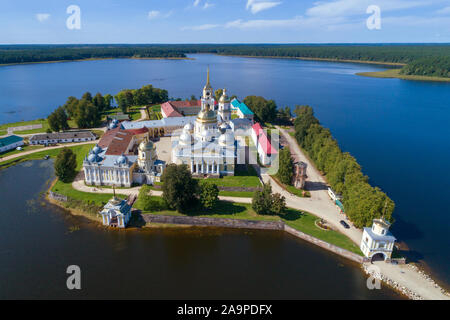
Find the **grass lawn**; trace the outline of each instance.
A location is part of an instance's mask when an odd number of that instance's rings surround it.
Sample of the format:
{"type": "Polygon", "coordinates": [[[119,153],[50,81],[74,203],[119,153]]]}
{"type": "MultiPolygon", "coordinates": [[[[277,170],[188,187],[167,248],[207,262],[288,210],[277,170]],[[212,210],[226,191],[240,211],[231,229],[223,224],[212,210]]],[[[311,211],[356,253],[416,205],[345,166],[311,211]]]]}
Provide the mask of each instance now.
{"type": "Polygon", "coordinates": [[[278,178],[277,176],[273,175],[270,176],[281,186],[289,192],[299,197],[310,197],[310,194],[307,190],[305,196],[303,194],[303,190],[295,188],[294,186],[290,185],[283,184],[278,178]]]}
{"type": "MultiPolygon", "coordinates": [[[[51,157],[56,157],[59,152],[60,152],[62,148],[54,149],[49,149],[43,148],[43,150],[38,152],[22,156],[23,157],[18,157],[14,159],[0,162],[0,169],[6,168],[10,166],[24,161],[42,159],[47,155],[51,157]]],[[[84,145],[74,146],[69,148],[73,150],[77,156],[78,167],[77,170],[81,169],[82,161],[84,157],[95,144],[86,144],[84,145]]]]}
{"type": "Polygon", "coordinates": [[[151,106],[147,109],[149,109],[149,111],[152,111],[156,113],[160,113],[161,111],[161,105],[155,105],[151,106]]]}
{"type": "Polygon", "coordinates": [[[345,249],[358,254],[362,255],[359,247],[343,234],[333,230],[323,230],[319,228],[315,225],[315,221],[319,218],[311,214],[302,212],[292,209],[289,209],[283,218],[284,222],[291,227],[296,229],[307,234],[345,249]]]}
{"type": "MultiPolygon", "coordinates": [[[[322,230],[315,225],[315,221],[319,218],[311,214],[305,212],[301,212],[293,209],[287,209],[286,215],[280,216],[271,216],[259,215],[255,213],[250,204],[235,203],[224,201],[220,201],[213,210],[207,210],[201,207],[195,207],[191,208],[185,213],[181,213],[177,211],[167,209],[155,211],[143,211],[142,214],[172,215],[181,216],[185,215],[190,216],[202,217],[223,218],[274,221],[282,220],[288,225],[300,231],[355,253],[362,255],[359,248],[348,238],[344,235],[334,230],[322,230]]],[[[164,202],[162,198],[153,196],[153,200],[158,202],[160,207],[164,207],[164,202]]]]}
{"type": "Polygon", "coordinates": [[[206,181],[216,184],[217,186],[232,187],[259,187],[261,184],[256,172],[252,166],[246,165],[237,165],[235,171],[235,176],[225,176],[221,178],[208,178],[206,181]]]}
{"type": "Polygon", "coordinates": [[[377,72],[367,72],[357,73],[356,75],[369,77],[382,78],[396,78],[406,80],[428,81],[449,82],[450,82],[450,78],[438,77],[428,76],[410,75],[406,75],[400,74],[401,69],[388,69],[388,70],[377,72]]]}
{"type": "Polygon", "coordinates": [[[21,153],[27,151],[35,150],[36,149],[41,149],[45,147],[41,145],[24,145],[20,147],[22,147],[22,150],[18,150],[14,149],[1,153],[0,154],[0,159],[4,157],[12,155],[21,153]]]}
{"type": "MultiPolygon", "coordinates": [[[[61,194],[65,195],[70,198],[81,201],[85,203],[91,202],[98,206],[102,206],[107,203],[108,200],[113,196],[110,194],[93,193],[83,192],[76,190],[72,187],[72,183],[65,183],[58,180],[52,188],[52,191],[61,194]]],[[[89,144],[80,146],[72,147],[70,148],[75,152],[77,159],[77,171],[81,170],[84,157],[95,144],[89,144]]],[[[118,193],[117,195],[121,198],[127,198],[127,195],[122,195],[118,193]]]]}
{"type": "MultiPolygon", "coordinates": [[[[73,199],[78,200],[85,202],[92,202],[98,206],[102,206],[108,202],[112,198],[112,194],[91,193],[83,192],[76,190],[73,188],[71,183],[65,183],[58,180],[52,188],[52,191],[66,196],[73,199]]],[[[128,196],[124,195],[117,194],[118,197],[126,199],[128,196]]]]}
{"type": "Polygon", "coordinates": [[[226,196],[237,197],[252,198],[254,194],[254,192],[252,191],[219,191],[219,196],[226,196]]]}
{"type": "Polygon", "coordinates": [[[26,121],[11,123],[0,125],[0,135],[6,135],[7,133],[7,128],[10,127],[24,126],[27,125],[42,124],[42,128],[30,130],[20,131],[14,131],[14,134],[25,134],[40,133],[45,132],[49,128],[48,123],[46,119],[40,119],[36,120],[26,121]]]}

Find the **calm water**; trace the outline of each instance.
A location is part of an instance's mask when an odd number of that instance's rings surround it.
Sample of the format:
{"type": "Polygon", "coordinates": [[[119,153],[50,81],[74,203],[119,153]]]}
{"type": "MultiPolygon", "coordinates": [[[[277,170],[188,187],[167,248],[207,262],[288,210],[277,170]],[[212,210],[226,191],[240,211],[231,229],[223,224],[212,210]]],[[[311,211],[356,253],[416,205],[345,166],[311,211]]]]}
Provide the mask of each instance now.
{"type": "Polygon", "coordinates": [[[396,203],[394,234],[409,246],[411,259],[427,262],[434,274],[450,285],[450,198],[448,194],[450,187],[450,84],[359,77],[353,74],[360,72],[381,70],[380,66],[277,59],[257,59],[203,55],[193,55],[197,60],[111,60],[11,66],[0,68],[0,123],[44,117],[57,106],[63,104],[69,95],[80,96],[84,91],[114,93],[124,88],[136,88],[149,83],[169,90],[170,96],[186,98],[193,94],[200,95],[205,79],[207,65],[211,67],[212,84],[214,88],[227,87],[230,94],[235,94],[242,98],[250,94],[260,95],[273,99],[282,107],[305,103],[313,106],[320,121],[332,131],[344,150],[351,152],[358,160],[373,183],[387,192],[396,203]]]}
{"type": "Polygon", "coordinates": [[[256,299],[273,298],[300,299],[304,298],[353,299],[396,299],[401,297],[387,288],[371,291],[366,288],[366,279],[358,266],[318,248],[280,232],[235,231],[216,229],[159,230],[155,231],[136,230],[118,231],[105,229],[48,204],[41,206],[38,194],[45,189],[45,184],[53,175],[52,162],[41,160],[23,163],[0,172],[1,205],[0,214],[0,298],[176,298],[203,299],[220,298],[229,299],[252,298],[256,299]],[[82,274],[82,291],[73,292],[66,289],[66,267],[73,264],[80,266],[82,274]],[[72,226],[79,226],[79,231],[70,232],[72,226]]]}

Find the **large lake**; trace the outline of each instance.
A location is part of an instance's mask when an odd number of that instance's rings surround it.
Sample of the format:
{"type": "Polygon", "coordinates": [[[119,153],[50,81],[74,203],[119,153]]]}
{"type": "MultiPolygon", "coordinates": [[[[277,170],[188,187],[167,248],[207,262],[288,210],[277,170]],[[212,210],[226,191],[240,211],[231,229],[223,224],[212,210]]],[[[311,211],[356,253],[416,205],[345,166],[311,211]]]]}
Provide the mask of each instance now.
{"type": "Polygon", "coordinates": [[[132,230],[109,230],[80,217],[75,217],[61,209],[41,200],[40,193],[46,190],[46,183],[54,177],[52,161],[38,160],[23,163],[0,172],[0,243],[0,299],[23,298],[104,298],[202,299],[397,299],[402,297],[384,286],[379,290],[369,290],[366,286],[366,278],[359,266],[310,244],[281,232],[276,232],[189,228],[184,229],[132,230]],[[66,268],[70,265],[78,265],[81,270],[81,291],[69,291],[66,286],[66,268]]]}
{"type": "Polygon", "coordinates": [[[378,66],[355,64],[276,59],[260,59],[216,56],[212,55],[193,55],[194,60],[134,60],[126,59],[23,65],[0,67],[0,123],[45,117],[56,107],[63,104],[68,96],[80,96],[86,91],[114,94],[124,88],[136,88],[149,83],[168,90],[171,97],[189,97],[193,94],[200,95],[205,79],[207,66],[211,66],[211,81],[214,88],[226,87],[230,94],[235,94],[242,98],[248,95],[260,95],[275,100],[280,107],[307,104],[313,106],[320,121],[331,130],[343,149],[356,157],[373,184],[378,185],[392,197],[396,203],[394,233],[399,240],[407,244],[411,251],[409,256],[414,260],[426,262],[435,276],[446,283],[450,284],[450,203],[448,193],[450,189],[450,84],[360,77],[354,73],[383,69],[378,66]]]}

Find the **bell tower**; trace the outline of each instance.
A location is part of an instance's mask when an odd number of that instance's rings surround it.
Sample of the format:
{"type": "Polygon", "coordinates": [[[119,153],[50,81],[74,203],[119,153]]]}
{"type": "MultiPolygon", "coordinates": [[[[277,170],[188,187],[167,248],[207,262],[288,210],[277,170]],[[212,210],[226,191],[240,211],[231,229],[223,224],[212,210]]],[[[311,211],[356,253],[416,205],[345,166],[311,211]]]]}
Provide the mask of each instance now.
{"type": "Polygon", "coordinates": [[[227,122],[231,121],[231,117],[230,100],[227,94],[226,89],[223,89],[223,93],[219,100],[219,110],[218,112],[222,120],[222,122],[227,122]]]}
{"type": "Polygon", "coordinates": [[[212,87],[210,83],[210,71],[208,66],[207,73],[207,81],[205,87],[203,88],[203,92],[201,110],[205,110],[208,105],[210,110],[214,110],[215,109],[215,105],[214,92],[212,87]]]}

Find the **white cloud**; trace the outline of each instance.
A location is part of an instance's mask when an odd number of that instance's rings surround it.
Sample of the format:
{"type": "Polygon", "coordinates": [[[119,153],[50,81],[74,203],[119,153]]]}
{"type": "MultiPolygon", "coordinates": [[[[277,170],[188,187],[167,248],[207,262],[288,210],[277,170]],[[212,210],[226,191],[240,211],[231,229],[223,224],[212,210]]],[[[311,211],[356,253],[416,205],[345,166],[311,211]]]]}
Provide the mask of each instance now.
{"type": "Polygon", "coordinates": [[[150,11],[148,14],[148,18],[151,20],[155,19],[160,17],[161,15],[160,11],[154,10],[150,11]]]}
{"type": "Polygon", "coordinates": [[[203,5],[203,9],[207,9],[214,6],[216,5],[208,2],[205,2],[204,7],[203,5]]]}
{"type": "Polygon", "coordinates": [[[45,13],[38,13],[37,15],[36,13],[36,18],[39,22],[43,22],[49,19],[50,15],[51,14],[45,13]]]}
{"type": "Polygon", "coordinates": [[[332,18],[328,20],[319,19],[315,18],[307,18],[300,16],[289,19],[284,19],[270,20],[260,19],[244,21],[240,19],[226,23],[224,27],[229,28],[252,29],[274,28],[315,28],[330,25],[341,23],[345,21],[345,19],[340,17],[332,18]]]}
{"type": "Polygon", "coordinates": [[[281,2],[277,1],[268,1],[252,0],[248,0],[247,2],[246,9],[251,11],[254,15],[255,14],[261,11],[270,9],[277,6],[281,4],[281,2]]]}
{"type": "Polygon", "coordinates": [[[166,13],[161,13],[160,11],[156,10],[151,10],[153,11],[149,11],[148,15],[148,19],[153,20],[161,18],[167,18],[171,16],[173,12],[174,11],[170,11],[166,13]]]}
{"type": "Polygon", "coordinates": [[[182,27],[181,30],[184,31],[188,30],[197,31],[201,31],[213,29],[219,27],[220,27],[220,25],[214,24],[205,24],[201,25],[195,26],[190,26],[182,27]]]}
{"type": "Polygon", "coordinates": [[[436,11],[437,14],[443,15],[450,14],[450,6],[443,8],[436,11]]]}
{"type": "Polygon", "coordinates": [[[195,0],[193,6],[197,7],[200,3],[202,1],[200,0],[195,0]]]}
{"type": "Polygon", "coordinates": [[[383,12],[413,8],[421,6],[425,6],[433,4],[431,0],[426,1],[422,0],[375,0],[335,0],[328,2],[315,2],[313,6],[306,11],[307,16],[321,17],[326,18],[326,17],[349,16],[361,14],[364,15],[368,6],[374,4],[380,7],[383,12]]]}

